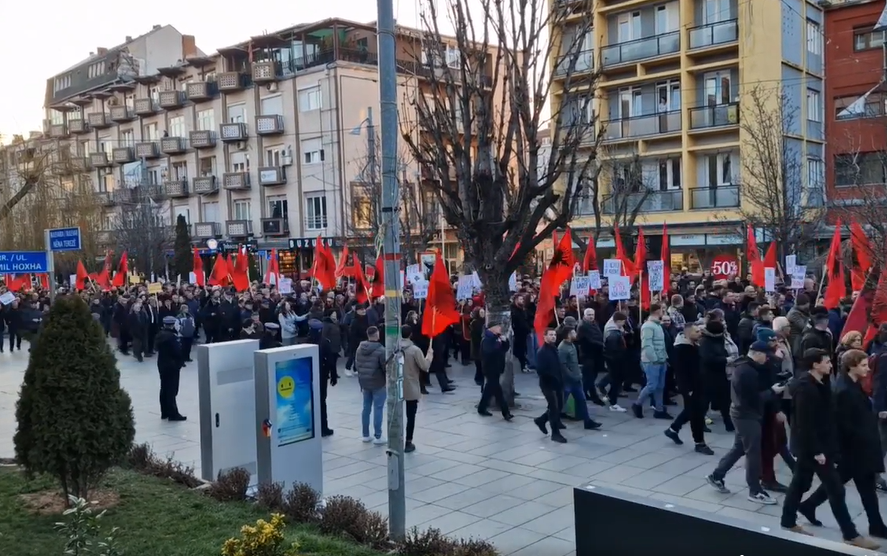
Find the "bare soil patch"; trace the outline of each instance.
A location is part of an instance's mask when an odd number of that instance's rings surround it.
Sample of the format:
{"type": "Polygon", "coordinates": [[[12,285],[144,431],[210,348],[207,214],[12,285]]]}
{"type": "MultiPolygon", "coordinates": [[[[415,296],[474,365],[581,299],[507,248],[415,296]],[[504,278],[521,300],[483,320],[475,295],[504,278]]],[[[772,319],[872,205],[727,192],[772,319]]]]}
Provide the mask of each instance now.
{"type": "MultiPolygon", "coordinates": [[[[42,515],[61,515],[67,508],[67,504],[62,494],[54,490],[48,490],[35,493],[31,493],[19,495],[19,499],[27,510],[33,514],[42,515]]],[[[90,494],[89,499],[93,508],[97,510],[102,510],[114,507],[119,503],[120,499],[119,495],[115,491],[99,489],[90,494]]]]}

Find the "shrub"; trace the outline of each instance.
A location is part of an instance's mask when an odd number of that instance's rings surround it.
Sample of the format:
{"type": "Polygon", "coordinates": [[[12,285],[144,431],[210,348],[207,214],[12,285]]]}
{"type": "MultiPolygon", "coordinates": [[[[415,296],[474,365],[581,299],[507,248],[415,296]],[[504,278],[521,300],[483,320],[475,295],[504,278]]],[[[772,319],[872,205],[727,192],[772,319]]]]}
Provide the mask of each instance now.
{"type": "Polygon", "coordinates": [[[378,513],[367,510],[363,503],[353,498],[342,496],[333,496],[327,499],[324,507],[320,514],[319,527],[322,533],[330,535],[339,535],[350,539],[358,543],[374,546],[380,544],[388,537],[387,521],[378,513]]]}
{"type": "Polygon", "coordinates": [[[134,444],[127,455],[126,462],[127,466],[136,471],[143,472],[147,472],[155,462],[156,458],[150,445],[146,443],[134,444]]]}
{"type": "Polygon", "coordinates": [[[495,547],[487,541],[482,539],[461,539],[458,544],[453,556],[498,556],[499,554],[495,547]]]}
{"type": "Polygon", "coordinates": [[[319,517],[318,512],[318,507],[320,500],[320,494],[305,483],[294,483],[291,488],[286,494],[284,502],[284,509],[286,516],[296,523],[316,523],[319,517]]]}
{"type": "Polygon", "coordinates": [[[236,467],[225,471],[220,471],[215,482],[208,488],[207,492],[212,498],[223,502],[245,500],[251,477],[250,473],[246,470],[240,467],[236,467]]]}
{"type": "Polygon", "coordinates": [[[195,476],[193,467],[188,466],[176,461],[171,457],[160,459],[148,444],[133,445],[126,459],[126,463],[130,468],[143,474],[171,480],[190,488],[196,488],[204,483],[195,476]]]}
{"type": "Polygon", "coordinates": [[[43,323],[43,329],[33,345],[16,409],[17,430],[14,437],[15,457],[28,474],[45,473],[59,480],[66,499],[71,495],[86,499],[109,468],[123,461],[131,447],[135,431],[130,397],[120,386],[116,360],[106,340],[101,326],[93,319],[85,302],[77,296],[62,296],[56,300],[43,323]]]}
{"type": "Polygon", "coordinates": [[[399,545],[397,554],[401,556],[449,556],[453,554],[458,546],[457,542],[444,536],[439,529],[432,528],[422,531],[415,527],[409,530],[399,545]]]}
{"type": "Polygon", "coordinates": [[[257,521],[255,526],[246,525],[241,528],[241,538],[231,538],[224,542],[221,552],[221,556],[295,556],[298,552],[298,544],[294,543],[288,547],[284,545],[284,533],[285,525],[282,514],[272,514],[270,523],[261,519],[257,521]]]}
{"type": "Polygon", "coordinates": [[[264,510],[274,512],[279,512],[284,510],[283,484],[278,482],[259,484],[257,491],[256,498],[258,506],[264,510]]]}

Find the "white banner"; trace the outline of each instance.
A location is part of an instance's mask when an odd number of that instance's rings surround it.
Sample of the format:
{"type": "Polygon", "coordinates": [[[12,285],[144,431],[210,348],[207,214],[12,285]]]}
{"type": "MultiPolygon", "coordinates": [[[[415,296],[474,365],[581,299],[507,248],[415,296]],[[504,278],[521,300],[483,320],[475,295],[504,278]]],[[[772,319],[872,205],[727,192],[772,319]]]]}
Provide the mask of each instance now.
{"type": "Polygon", "coordinates": [[[571,286],[570,295],[582,298],[587,297],[589,292],[589,278],[586,276],[574,276],[571,282],[571,286]]]}
{"type": "Polygon", "coordinates": [[[460,276],[458,282],[456,296],[456,300],[464,300],[472,298],[473,287],[473,276],[469,275],[467,276],[460,276]]]}
{"type": "Polygon", "coordinates": [[[791,289],[796,290],[802,290],[804,287],[804,283],[805,279],[804,276],[792,276],[791,285],[791,289]]]}
{"type": "Polygon", "coordinates": [[[803,280],[806,276],[806,265],[796,265],[793,270],[795,271],[790,274],[794,277],[798,277],[803,280]]]}
{"type": "Polygon", "coordinates": [[[472,282],[471,283],[472,287],[480,288],[482,287],[482,283],[477,272],[475,270],[471,275],[472,282]]]}
{"type": "Polygon", "coordinates": [[[509,287],[510,291],[515,292],[518,290],[517,279],[517,275],[516,271],[511,274],[511,275],[509,279],[509,287]]]}
{"type": "Polygon", "coordinates": [[[3,305],[9,305],[15,300],[15,296],[13,292],[8,291],[0,296],[0,302],[3,305]]]}
{"type": "Polygon", "coordinates": [[[630,298],[630,293],[631,285],[628,277],[618,276],[612,276],[608,279],[609,289],[609,299],[614,301],[627,300],[630,298]]]}
{"type": "Polygon", "coordinates": [[[650,292],[660,292],[664,290],[664,263],[660,260],[651,260],[647,262],[648,282],[650,292]]]}
{"type": "Polygon", "coordinates": [[[413,283],[413,295],[415,299],[426,299],[428,295],[429,283],[428,281],[423,280],[421,281],[413,283]]]}
{"type": "Polygon", "coordinates": [[[281,278],[278,286],[278,290],[281,295],[286,295],[292,293],[292,279],[288,278],[281,278]]]}
{"type": "Polygon", "coordinates": [[[621,260],[617,259],[605,259],[603,262],[603,276],[609,279],[612,276],[617,276],[617,277],[622,275],[622,264],[621,260]]]}
{"type": "Polygon", "coordinates": [[[776,269],[768,267],[763,270],[765,270],[765,291],[770,293],[775,292],[776,276],[776,269]]]}
{"type": "Polygon", "coordinates": [[[785,257],[785,273],[788,275],[794,275],[797,261],[797,255],[792,254],[785,257]]]}
{"type": "Polygon", "coordinates": [[[601,281],[600,272],[597,270],[592,270],[588,272],[589,285],[589,289],[600,290],[602,286],[601,285],[601,281]]]}
{"type": "Polygon", "coordinates": [[[422,281],[425,277],[420,265],[418,264],[414,264],[406,267],[405,275],[408,282],[412,284],[416,283],[418,281],[422,281]]]}

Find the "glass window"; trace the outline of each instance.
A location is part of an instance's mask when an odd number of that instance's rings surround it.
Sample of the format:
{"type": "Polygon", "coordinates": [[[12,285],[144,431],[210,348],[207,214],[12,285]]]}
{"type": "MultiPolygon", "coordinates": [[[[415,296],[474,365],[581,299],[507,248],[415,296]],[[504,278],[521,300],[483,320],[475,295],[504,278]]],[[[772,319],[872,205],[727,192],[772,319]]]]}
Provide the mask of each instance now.
{"type": "Polygon", "coordinates": [[[887,96],[882,93],[870,92],[864,95],[857,95],[835,98],[835,118],[838,120],[848,120],[881,116],[887,114],[887,96]]]}
{"type": "Polygon", "coordinates": [[[261,101],[261,115],[280,115],[284,114],[283,107],[283,100],[281,95],[275,95],[277,96],[262,98],[261,101]]]}
{"type": "Polygon", "coordinates": [[[215,129],[214,114],[214,109],[209,109],[207,110],[202,110],[197,113],[197,129],[203,131],[210,131],[215,129]]]}
{"type": "Polygon", "coordinates": [[[807,120],[814,122],[821,122],[822,120],[821,113],[822,115],[822,110],[819,91],[808,89],[807,92],[807,120]]]}
{"type": "Polygon", "coordinates": [[[835,160],[835,183],[836,187],[847,186],[882,184],[887,183],[887,176],[885,176],[885,162],[880,153],[865,153],[836,155],[835,160]]]}
{"type": "Polygon", "coordinates": [[[299,90],[299,108],[300,112],[306,112],[320,109],[322,107],[321,94],[321,89],[319,85],[317,86],[299,90]]]}
{"type": "Polygon", "coordinates": [[[204,202],[201,207],[202,213],[202,222],[220,222],[220,217],[219,202],[204,202]]]}
{"type": "Polygon", "coordinates": [[[306,228],[310,230],[317,230],[327,228],[327,207],[325,195],[314,195],[306,197],[306,205],[307,223],[306,228]]]}
{"type": "Polygon", "coordinates": [[[177,116],[169,119],[168,124],[168,133],[169,137],[186,137],[186,129],[184,116],[177,116]]]}
{"type": "Polygon", "coordinates": [[[854,50],[859,51],[871,49],[881,48],[885,41],[885,31],[874,31],[869,28],[854,30],[854,50]]]}
{"type": "Polygon", "coordinates": [[[251,221],[251,200],[235,200],[233,203],[233,216],[234,220],[242,220],[251,221]]]}
{"type": "Polygon", "coordinates": [[[186,205],[184,206],[177,206],[173,207],[174,214],[173,215],[173,222],[178,222],[178,216],[184,216],[186,223],[191,224],[190,213],[190,208],[186,205]]]}
{"type": "Polygon", "coordinates": [[[271,218],[288,218],[288,202],[285,194],[280,196],[276,196],[268,197],[269,209],[269,214],[271,218]]]}
{"type": "Polygon", "coordinates": [[[808,20],[806,27],[807,35],[806,37],[808,53],[818,56],[821,56],[822,52],[822,32],[819,24],[813,21],[808,20]]]}

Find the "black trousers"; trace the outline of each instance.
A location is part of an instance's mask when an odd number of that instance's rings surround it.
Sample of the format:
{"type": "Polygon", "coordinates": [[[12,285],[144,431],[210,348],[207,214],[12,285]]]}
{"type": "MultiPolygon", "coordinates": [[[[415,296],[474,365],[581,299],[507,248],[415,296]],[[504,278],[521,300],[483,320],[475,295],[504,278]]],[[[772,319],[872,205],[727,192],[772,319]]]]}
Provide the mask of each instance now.
{"type": "Polygon", "coordinates": [[[477,359],[473,362],[475,362],[475,375],[474,377],[475,383],[482,387],[484,383],[484,378],[482,366],[482,359],[477,359]]]}
{"type": "Polygon", "coordinates": [[[674,420],[671,427],[675,432],[679,432],[684,425],[689,422],[693,439],[696,444],[704,444],[705,441],[704,437],[706,405],[703,393],[695,390],[692,394],[681,393],[684,401],[684,406],[682,410],[674,420]]]}
{"type": "Polygon", "coordinates": [[[145,353],[145,339],[141,335],[132,338],[132,346],[133,354],[137,359],[141,361],[145,353]]]}
{"type": "Polygon", "coordinates": [[[329,429],[328,423],[327,402],[328,388],[329,382],[327,377],[322,377],[320,381],[320,410],[321,432],[325,431],[329,429]]]}
{"type": "MultiPolygon", "coordinates": [[[[837,465],[837,473],[843,485],[852,479],[855,484],[871,529],[883,529],[885,526],[880,512],[878,498],[876,491],[876,473],[855,473],[847,466],[837,465]]],[[[828,490],[823,482],[801,505],[815,509],[829,499],[828,490]]]]}
{"type": "Polygon", "coordinates": [[[485,382],[482,393],[481,399],[477,408],[478,412],[485,412],[490,402],[494,398],[498,401],[502,415],[505,416],[510,413],[501,387],[499,374],[494,375],[496,376],[485,375],[485,382]]]}
{"type": "Polygon", "coordinates": [[[118,348],[122,353],[126,354],[128,353],[131,340],[130,334],[121,326],[118,331],[118,348]]]}
{"type": "Polygon", "coordinates": [[[183,353],[184,359],[187,361],[191,361],[191,354],[194,338],[185,338],[181,338],[181,342],[183,353]]]}
{"type": "Polygon", "coordinates": [[[11,352],[15,348],[20,350],[21,346],[22,336],[17,328],[11,328],[8,330],[9,334],[9,346],[11,352]]]}
{"type": "Polygon", "coordinates": [[[412,443],[415,426],[415,422],[418,406],[418,400],[408,400],[405,402],[406,414],[406,443],[412,443]]]}
{"type": "Polygon", "coordinates": [[[608,372],[598,383],[598,387],[606,388],[609,385],[607,392],[610,405],[616,405],[618,402],[618,397],[620,393],[623,379],[623,370],[620,363],[608,364],[607,365],[608,372]]]}
{"type": "Polygon", "coordinates": [[[784,501],[781,522],[782,527],[789,528],[796,526],[797,513],[803,494],[811,488],[814,475],[818,476],[822,484],[820,488],[824,489],[834,516],[840,527],[845,541],[858,537],[858,532],[849,514],[845,499],[845,491],[841,477],[832,462],[827,460],[824,465],[818,464],[813,458],[797,458],[796,467],[784,501]]]}
{"type": "Polygon", "coordinates": [[[594,389],[597,382],[598,371],[601,367],[600,362],[590,356],[583,363],[581,367],[582,377],[582,381],[586,394],[589,394],[593,397],[598,396],[594,389]]]}
{"type": "Polygon", "coordinates": [[[563,410],[563,388],[558,388],[540,387],[547,404],[547,410],[539,417],[539,421],[550,423],[552,428],[552,434],[555,434],[562,425],[561,420],[561,413],[563,410]]]}
{"type": "Polygon", "coordinates": [[[180,369],[168,369],[159,371],[160,379],[160,390],[159,397],[161,417],[166,418],[179,416],[176,399],[179,390],[180,376],[180,369]]]}

